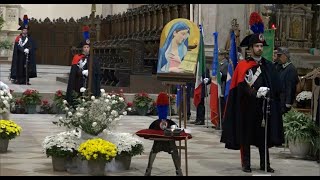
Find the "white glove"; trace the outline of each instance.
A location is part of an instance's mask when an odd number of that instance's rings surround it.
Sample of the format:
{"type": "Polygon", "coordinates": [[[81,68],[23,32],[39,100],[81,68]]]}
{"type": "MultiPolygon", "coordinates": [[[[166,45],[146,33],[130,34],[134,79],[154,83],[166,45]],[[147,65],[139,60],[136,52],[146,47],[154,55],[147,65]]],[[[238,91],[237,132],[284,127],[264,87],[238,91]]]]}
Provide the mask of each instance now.
{"type": "Polygon", "coordinates": [[[88,75],[88,70],[84,70],[83,69],[82,74],[87,77],[88,75]]]}
{"type": "Polygon", "coordinates": [[[267,87],[260,87],[258,90],[256,98],[257,97],[258,98],[265,97],[268,92],[270,89],[267,87]]]}
{"type": "Polygon", "coordinates": [[[24,49],[24,53],[29,54],[29,49],[25,48],[27,49],[24,49]]]}
{"type": "Polygon", "coordinates": [[[209,78],[204,78],[203,80],[206,85],[209,81],[209,78]]]}
{"type": "Polygon", "coordinates": [[[8,90],[6,91],[10,92],[10,90],[8,86],[4,83],[0,81],[0,89],[4,90],[8,90]]]}

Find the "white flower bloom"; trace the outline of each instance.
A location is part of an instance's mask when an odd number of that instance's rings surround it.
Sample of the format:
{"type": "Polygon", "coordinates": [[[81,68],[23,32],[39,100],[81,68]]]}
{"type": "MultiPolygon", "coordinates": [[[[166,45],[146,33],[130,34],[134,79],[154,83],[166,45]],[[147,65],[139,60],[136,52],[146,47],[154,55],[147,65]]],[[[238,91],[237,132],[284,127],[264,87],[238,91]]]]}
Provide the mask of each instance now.
{"type": "Polygon", "coordinates": [[[2,97],[4,94],[4,93],[1,89],[0,94],[2,97]]]}
{"type": "Polygon", "coordinates": [[[109,107],[108,105],[106,109],[108,110],[106,111],[108,111],[112,110],[111,109],[110,105],[109,107]]]}
{"type": "Polygon", "coordinates": [[[5,100],[9,100],[9,97],[7,96],[5,96],[5,100]]]}
{"type": "Polygon", "coordinates": [[[9,98],[12,99],[12,95],[10,94],[8,94],[9,98]]]}
{"type": "Polygon", "coordinates": [[[133,109],[129,107],[127,110],[130,111],[133,109]]]}
{"type": "Polygon", "coordinates": [[[84,108],[82,106],[79,110],[82,112],[83,110],[84,112],[84,108]]]}
{"type": "Polygon", "coordinates": [[[78,112],[76,114],[77,117],[82,117],[80,116],[84,115],[78,112]]]}
{"type": "Polygon", "coordinates": [[[120,97],[119,100],[120,102],[124,102],[124,98],[120,97]]]}
{"type": "Polygon", "coordinates": [[[109,103],[109,99],[105,99],[105,102],[108,103],[109,103]]]}
{"type": "Polygon", "coordinates": [[[4,99],[4,96],[1,96],[1,99],[4,99]]]}
{"type": "Polygon", "coordinates": [[[103,131],[104,134],[107,134],[108,132],[107,128],[106,130],[105,128],[103,131]]]}
{"type": "Polygon", "coordinates": [[[102,94],[106,92],[105,91],[104,89],[100,89],[100,91],[102,94]]]}
{"type": "Polygon", "coordinates": [[[103,98],[107,97],[107,94],[106,93],[102,93],[102,97],[105,97],[103,98]]]}
{"type": "Polygon", "coordinates": [[[110,97],[114,98],[116,96],[114,94],[110,97]]]}
{"type": "Polygon", "coordinates": [[[82,102],[86,102],[85,99],[82,99],[82,102]]]}
{"type": "Polygon", "coordinates": [[[63,100],[63,104],[67,104],[68,102],[65,100],[63,100]]]}
{"type": "Polygon", "coordinates": [[[106,113],[104,111],[103,116],[106,116],[106,113]]]}
{"type": "Polygon", "coordinates": [[[64,110],[67,111],[70,109],[67,107],[66,106],[64,110]]]}
{"type": "Polygon", "coordinates": [[[72,112],[69,111],[68,114],[68,116],[72,116],[72,112]]]}
{"type": "Polygon", "coordinates": [[[86,90],[86,88],[82,87],[80,89],[81,94],[82,92],[83,94],[86,90]]]}
{"type": "Polygon", "coordinates": [[[96,127],[97,126],[97,122],[93,122],[92,125],[92,127],[96,127]]]}
{"type": "Polygon", "coordinates": [[[62,120],[64,118],[60,116],[59,119],[60,120],[62,120]]]}
{"type": "Polygon", "coordinates": [[[123,115],[127,115],[127,111],[125,111],[124,110],[123,115]]]}
{"type": "Polygon", "coordinates": [[[112,97],[109,95],[107,95],[107,98],[110,99],[112,97]]]}
{"type": "Polygon", "coordinates": [[[112,115],[117,116],[118,114],[118,112],[114,110],[112,110],[111,113],[112,115]]]}
{"type": "Polygon", "coordinates": [[[112,100],[112,104],[116,104],[118,102],[116,100],[112,100]]]}
{"type": "Polygon", "coordinates": [[[91,96],[91,100],[95,100],[95,96],[91,96]]]}
{"type": "Polygon", "coordinates": [[[310,100],[312,97],[312,92],[308,91],[303,91],[296,96],[296,100],[299,102],[303,100],[310,100]]]}

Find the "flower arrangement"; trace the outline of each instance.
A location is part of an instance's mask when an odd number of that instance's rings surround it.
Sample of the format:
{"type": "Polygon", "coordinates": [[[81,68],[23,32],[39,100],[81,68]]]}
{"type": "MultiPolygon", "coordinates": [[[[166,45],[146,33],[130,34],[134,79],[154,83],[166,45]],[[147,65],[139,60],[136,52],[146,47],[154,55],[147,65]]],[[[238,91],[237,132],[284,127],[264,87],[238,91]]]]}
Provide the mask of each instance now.
{"type": "Polygon", "coordinates": [[[90,97],[86,95],[81,96],[79,100],[80,103],[74,108],[64,101],[64,109],[66,112],[66,117],[60,117],[58,121],[54,121],[53,123],[60,126],[64,126],[68,128],[78,128],[86,133],[91,135],[96,136],[103,132],[105,130],[109,130],[114,128],[119,120],[124,116],[122,115],[127,115],[127,111],[125,111],[126,105],[124,98],[117,94],[106,94],[102,88],[101,91],[102,96],[98,97],[92,96],[90,97]]]}
{"type": "Polygon", "coordinates": [[[75,130],[72,131],[62,132],[56,135],[46,136],[42,144],[43,150],[46,153],[47,157],[51,157],[49,156],[56,157],[74,157],[78,154],[77,149],[79,148],[80,142],[79,133],[75,130]]]}
{"type": "Polygon", "coordinates": [[[54,99],[53,101],[57,108],[62,109],[63,109],[63,105],[64,105],[63,101],[64,101],[66,95],[65,92],[62,91],[62,90],[58,90],[55,92],[54,99]]]}
{"type": "Polygon", "coordinates": [[[0,90],[0,114],[6,113],[10,112],[11,107],[15,106],[14,105],[14,102],[12,102],[13,97],[12,97],[11,93],[6,90],[0,90]]]}
{"type": "Polygon", "coordinates": [[[175,94],[170,94],[169,97],[171,106],[174,106],[176,103],[176,98],[175,94]]]}
{"type": "Polygon", "coordinates": [[[117,153],[117,149],[116,145],[108,141],[104,140],[100,138],[93,138],[95,139],[90,139],[82,143],[78,149],[78,151],[80,155],[83,159],[89,160],[104,161],[109,162],[114,158],[116,157],[117,153]]]}
{"type": "Polygon", "coordinates": [[[24,91],[22,96],[21,99],[23,101],[25,105],[37,105],[41,103],[41,97],[38,91],[37,90],[27,89],[28,90],[24,91]]]}
{"type": "Polygon", "coordinates": [[[133,105],[138,108],[140,108],[149,107],[150,103],[154,100],[151,98],[150,98],[148,94],[144,92],[136,94],[135,94],[133,102],[133,105]]]}
{"type": "Polygon", "coordinates": [[[121,155],[128,155],[132,157],[133,156],[139,155],[143,153],[144,149],[142,141],[132,135],[133,134],[127,133],[113,133],[109,132],[107,136],[109,141],[113,143],[117,146],[118,153],[116,154],[121,155]]]}
{"type": "Polygon", "coordinates": [[[296,96],[296,101],[299,102],[306,100],[311,100],[312,96],[312,92],[308,91],[303,91],[296,96]]]}
{"type": "Polygon", "coordinates": [[[22,130],[22,128],[21,127],[11,120],[0,120],[0,138],[3,139],[10,139],[8,140],[15,138],[17,136],[19,136],[22,130]]]}
{"type": "Polygon", "coordinates": [[[40,105],[41,112],[46,113],[50,113],[52,109],[52,107],[50,103],[49,104],[48,100],[42,100],[41,107],[40,105]]]}

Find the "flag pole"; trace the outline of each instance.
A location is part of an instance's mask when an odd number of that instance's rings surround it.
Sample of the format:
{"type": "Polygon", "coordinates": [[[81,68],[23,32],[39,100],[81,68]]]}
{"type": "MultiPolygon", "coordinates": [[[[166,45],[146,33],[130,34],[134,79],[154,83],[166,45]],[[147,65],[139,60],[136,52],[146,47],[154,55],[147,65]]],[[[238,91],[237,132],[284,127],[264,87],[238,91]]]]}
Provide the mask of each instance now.
{"type": "MultiPolygon", "coordinates": [[[[219,94],[218,92],[218,102],[219,104],[218,103],[219,111],[219,127],[221,131],[222,129],[222,123],[221,118],[222,120],[221,113],[222,115],[221,108],[221,99],[219,94]]],[[[219,85],[218,87],[218,91],[219,92],[219,85]]],[[[219,71],[218,73],[220,73],[219,71]]],[[[220,93],[221,91],[220,89],[220,93]]],[[[220,88],[221,89],[221,86],[220,88]]]]}

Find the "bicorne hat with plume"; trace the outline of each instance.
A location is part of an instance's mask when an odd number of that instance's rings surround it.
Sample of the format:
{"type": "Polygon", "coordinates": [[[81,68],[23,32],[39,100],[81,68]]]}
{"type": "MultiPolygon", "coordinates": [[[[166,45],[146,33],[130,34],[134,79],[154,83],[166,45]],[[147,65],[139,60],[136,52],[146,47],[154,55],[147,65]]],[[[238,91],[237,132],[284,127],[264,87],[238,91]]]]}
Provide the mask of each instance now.
{"type": "Polygon", "coordinates": [[[157,103],[157,109],[159,120],[167,119],[168,112],[169,108],[169,97],[166,93],[162,92],[160,92],[157,98],[156,105],[157,103]]]}
{"type": "Polygon", "coordinates": [[[79,47],[81,47],[81,48],[85,45],[89,45],[90,47],[90,35],[89,30],[90,30],[89,26],[85,25],[87,26],[83,26],[83,39],[85,39],[81,42],[79,47]]]}
{"type": "Polygon", "coordinates": [[[264,31],[264,25],[261,16],[256,12],[252,12],[254,13],[251,13],[249,22],[250,28],[253,33],[245,37],[240,44],[241,47],[247,47],[257,43],[262,43],[264,47],[265,46],[268,46],[265,40],[263,35],[264,31]]]}
{"type": "Polygon", "coordinates": [[[28,29],[29,31],[29,24],[28,26],[29,20],[27,15],[24,15],[23,19],[23,23],[19,28],[18,30],[28,29]]]}

